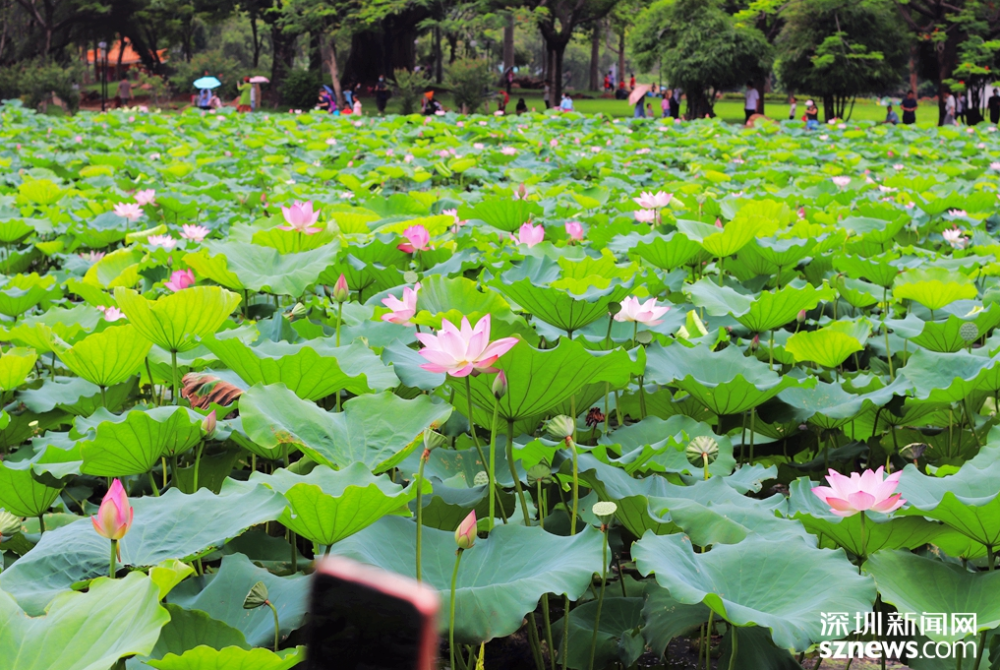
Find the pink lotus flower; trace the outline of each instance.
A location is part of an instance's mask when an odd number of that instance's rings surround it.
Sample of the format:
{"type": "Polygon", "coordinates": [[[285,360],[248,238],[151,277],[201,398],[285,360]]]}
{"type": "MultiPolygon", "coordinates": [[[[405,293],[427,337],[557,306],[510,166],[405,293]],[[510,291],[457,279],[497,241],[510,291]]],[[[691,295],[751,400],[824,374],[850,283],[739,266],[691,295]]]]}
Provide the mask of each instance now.
{"type": "Polygon", "coordinates": [[[946,242],[952,247],[956,249],[963,249],[969,240],[963,236],[963,232],[956,227],[942,231],[942,235],[946,242]]]}
{"type": "Polygon", "coordinates": [[[641,209],[634,212],[633,213],[636,220],[641,223],[652,223],[656,218],[656,211],[651,209],[641,209]]]}
{"type": "Polygon", "coordinates": [[[477,536],[477,520],[475,511],[473,510],[468,514],[455,531],[455,541],[460,550],[468,550],[473,546],[477,536]]]}
{"type": "Polygon", "coordinates": [[[429,233],[423,225],[415,225],[404,230],[403,235],[408,241],[397,245],[398,249],[406,253],[413,253],[417,251],[429,250],[428,246],[430,238],[429,233]]]}
{"type": "Polygon", "coordinates": [[[820,486],[811,489],[814,494],[831,507],[830,511],[837,516],[850,517],[857,513],[871,510],[888,514],[901,507],[906,501],[901,498],[901,494],[893,494],[902,471],[897,471],[883,479],[884,468],[880,467],[875,471],[868,469],[861,474],[853,473],[848,477],[830,469],[827,477],[830,487],[820,486]]]}
{"type": "Polygon", "coordinates": [[[670,307],[666,306],[661,307],[657,306],[655,298],[650,298],[644,303],[640,303],[638,298],[634,297],[627,297],[621,303],[621,309],[618,313],[614,315],[614,320],[621,322],[635,322],[650,326],[657,325],[663,322],[659,318],[669,311],[670,307]]]}
{"type": "Polygon", "coordinates": [[[850,182],[851,178],[847,176],[838,176],[832,177],[832,181],[833,181],[835,185],[842,188],[847,186],[850,182]]]}
{"type": "Polygon", "coordinates": [[[567,221],[564,225],[567,234],[572,241],[582,241],[584,237],[584,231],[581,223],[574,221],[567,221]]]}
{"type": "Polygon", "coordinates": [[[517,152],[516,148],[512,147],[504,147],[500,150],[503,155],[512,156],[516,154],[517,152]]]}
{"type": "Polygon", "coordinates": [[[183,224],[181,235],[182,238],[196,242],[200,242],[208,235],[210,231],[208,228],[198,225],[183,224]]]}
{"type": "Polygon", "coordinates": [[[137,191],[134,195],[134,199],[139,206],[144,206],[154,204],[155,200],[155,190],[151,189],[137,191]]]}
{"type": "Polygon", "coordinates": [[[201,426],[207,437],[211,437],[215,432],[217,425],[217,417],[216,410],[213,409],[203,420],[201,426]]]}
{"type": "Polygon", "coordinates": [[[947,211],[949,215],[955,217],[967,217],[968,215],[965,210],[955,209],[951,209],[947,211]]]}
{"type": "Polygon", "coordinates": [[[557,139],[553,138],[549,140],[549,146],[553,148],[557,147],[559,143],[557,139]]]}
{"type": "Polygon", "coordinates": [[[168,250],[173,249],[177,243],[176,239],[169,235],[152,235],[146,238],[148,244],[155,247],[158,246],[168,250]]]}
{"type": "Polygon", "coordinates": [[[180,291],[194,284],[196,280],[192,270],[188,269],[186,270],[179,270],[172,273],[169,281],[165,283],[165,287],[174,292],[180,291]]]}
{"type": "Polygon", "coordinates": [[[1000,161],[995,161],[990,163],[990,169],[997,171],[1000,171],[1000,161]]]}
{"type": "Polygon", "coordinates": [[[144,214],[139,204],[133,203],[117,203],[113,209],[114,213],[118,216],[126,219],[130,222],[134,222],[144,214]]]}
{"type": "Polygon", "coordinates": [[[414,285],[413,290],[408,287],[404,287],[402,300],[397,299],[395,296],[390,295],[382,300],[383,305],[393,311],[382,316],[382,320],[391,323],[407,326],[411,325],[410,320],[416,313],[417,294],[421,286],[419,282],[414,285]]]}
{"type": "Polygon", "coordinates": [[[117,307],[113,307],[97,306],[96,308],[104,314],[105,321],[112,322],[127,318],[125,314],[117,307]]]}
{"type": "Polygon", "coordinates": [[[131,506],[120,480],[116,478],[109,490],[104,497],[96,515],[91,517],[92,524],[99,535],[111,540],[120,540],[126,535],[133,521],[134,511],[131,506]]]}
{"type": "Polygon", "coordinates": [[[646,192],[642,192],[639,198],[632,198],[638,205],[644,209],[658,209],[668,206],[673,195],[660,191],[654,194],[646,192]]]}
{"type": "Polygon", "coordinates": [[[280,230],[295,231],[308,235],[312,235],[321,231],[321,229],[313,226],[317,221],[319,217],[319,212],[314,212],[311,201],[304,203],[296,201],[289,207],[282,207],[282,213],[288,225],[279,227],[280,230]]]}
{"type": "Polygon", "coordinates": [[[91,251],[84,253],[79,253],[78,256],[83,259],[89,261],[93,263],[98,261],[105,256],[105,252],[95,251],[91,250],[91,251]]]}
{"type": "Polygon", "coordinates": [[[435,335],[417,332],[416,337],[425,347],[418,352],[430,362],[421,365],[422,369],[437,373],[446,373],[454,377],[464,377],[473,374],[497,372],[491,366],[497,359],[517,344],[518,340],[512,337],[502,338],[494,342],[490,342],[491,317],[487,313],[473,329],[466,316],[462,320],[460,329],[446,319],[442,321],[442,329],[435,335]]]}
{"type": "Polygon", "coordinates": [[[518,235],[510,235],[516,244],[523,244],[530,248],[543,241],[545,234],[543,225],[534,226],[529,221],[521,225],[518,235]]]}

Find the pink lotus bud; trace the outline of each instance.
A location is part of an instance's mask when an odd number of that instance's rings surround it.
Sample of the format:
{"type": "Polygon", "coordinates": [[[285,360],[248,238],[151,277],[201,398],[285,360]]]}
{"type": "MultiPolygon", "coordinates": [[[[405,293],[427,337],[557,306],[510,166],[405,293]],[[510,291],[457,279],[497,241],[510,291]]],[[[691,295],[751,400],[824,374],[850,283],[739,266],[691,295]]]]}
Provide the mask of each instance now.
{"type": "Polygon", "coordinates": [[[564,225],[567,234],[572,241],[582,241],[584,237],[584,231],[581,223],[574,221],[567,221],[564,225]]]}
{"type": "Polygon", "coordinates": [[[715,227],[720,228],[720,229],[723,228],[723,223],[722,225],[721,219],[717,218],[715,223],[715,227]]]}
{"type": "Polygon", "coordinates": [[[134,511],[130,505],[126,494],[120,480],[116,478],[113,482],[111,487],[104,497],[96,515],[91,517],[93,525],[98,534],[108,539],[119,540],[125,536],[132,524],[134,511]]]}
{"type": "Polygon", "coordinates": [[[759,334],[756,334],[751,341],[750,347],[751,351],[756,351],[759,347],[760,343],[760,339],[759,334]]]}
{"type": "Polygon", "coordinates": [[[202,428],[206,435],[206,436],[211,437],[215,432],[217,425],[217,418],[216,411],[212,410],[202,421],[202,428]]]}
{"type": "Polygon", "coordinates": [[[799,311],[796,318],[797,322],[801,324],[802,323],[806,320],[806,310],[803,310],[799,311]]]}
{"type": "Polygon", "coordinates": [[[458,547],[462,550],[470,549],[474,544],[476,537],[477,520],[475,510],[472,510],[459,525],[455,532],[455,540],[458,547]]]}
{"type": "Polygon", "coordinates": [[[494,381],[492,387],[492,391],[496,399],[501,399],[506,395],[508,388],[508,383],[504,372],[500,371],[494,381]]]}
{"type": "Polygon", "coordinates": [[[344,274],[341,274],[334,287],[333,294],[334,300],[340,303],[347,302],[350,298],[350,291],[344,274]]]}

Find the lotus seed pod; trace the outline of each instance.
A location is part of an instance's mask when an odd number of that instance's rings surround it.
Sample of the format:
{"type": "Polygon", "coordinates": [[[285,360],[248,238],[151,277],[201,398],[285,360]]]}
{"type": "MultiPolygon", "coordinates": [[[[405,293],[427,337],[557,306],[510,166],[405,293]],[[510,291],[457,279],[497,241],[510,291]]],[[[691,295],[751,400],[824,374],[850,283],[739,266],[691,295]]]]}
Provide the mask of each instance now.
{"type": "Polygon", "coordinates": [[[701,465],[714,463],[718,456],[719,449],[718,444],[713,438],[706,436],[700,436],[693,439],[686,448],[685,453],[687,460],[693,465],[701,465]]]}
{"type": "Polygon", "coordinates": [[[928,444],[916,442],[905,445],[899,449],[899,453],[902,458],[912,461],[919,459],[925,452],[929,446],[928,444]]]}
{"type": "Polygon", "coordinates": [[[575,426],[574,421],[571,417],[564,415],[559,415],[549,420],[545,425],[545,429],[548,434],[555,439],[559,440],[563,440],[573,435],[575,426]]]}
{"type": "Polygon", "coordinates": [[[243,609],[255,609],[264,605],[268,600],[268,590],[266,586],[263,582],[259,581],[253,585],[253,586],[243,602],[243,609]]]}
{"type": "Polygon", "coordinates": [[[474,486],[485,486],[489,484],[489,474],[484,471],[480,471],[475,474],[473,482],[474,486]]]}
{"type": "Polygon", "coordinates": [[[617,510],[617,504],[611,501],[604,501],[594,504],[592,510],[593,514],[599,518],[602,522],[606,523],[613,517],[617,510]]]}
{"type": "Polygon", "coordinates": [[[960,326],[959,335],[964,341],[969,342],[976,340],[979,336],[979,329],[974,322],[965,322],[960,326]]]}
{"type": "Polygon", "coordinates": [[[448,441],[446,437],[428,428],[423,431],[423,443],[425,450],[430,451],[444,445],[448,441]]]}
{"type": "Polygon", "coordinates": [[[300,318],[305,316],[309,313],[310,309],[306,306],[301,303],[302,302],[297,302],[289,312],[289,317],[293,319],[300,318]]]}
{"type": "Polygon", "coordinates": [[[10,513],[3,509],[0,509],[0,537],[5,536],[10,536],[20,531],[22,523],[20,518],[10,513]]]}

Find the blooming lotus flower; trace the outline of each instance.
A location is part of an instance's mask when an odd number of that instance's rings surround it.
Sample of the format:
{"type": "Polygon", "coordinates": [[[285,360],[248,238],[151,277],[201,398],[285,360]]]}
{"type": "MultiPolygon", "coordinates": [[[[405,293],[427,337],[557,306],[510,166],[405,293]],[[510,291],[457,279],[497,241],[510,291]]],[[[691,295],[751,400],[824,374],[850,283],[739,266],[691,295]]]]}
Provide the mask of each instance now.
{"type": "Polygon", "coordinates": [[[403,231],[403,235],[408,241],[397,245],[398,249],[406,253],[413,253],[417,251],[429,250],[428,246],[430,238],[428,231],[423,225],[416,225],[408,228],[403,231]]]}
{"type": "Polygon", "coordinates": [[[442,329],[435,335],[427,333],[416,333],[416,337],[425,347],[417,352],[429,361],[419,367],[428,371],[438,373],[446,373],[454,377],[464,377],[473,374],[497,372],[491,366],[499,357],[511,349],[519,341],[514,337],[502,338],[494,342],[490,342],[491,317],[488,313],[473,328],[469,323],[467,317],[463,317],[460,328],[445,319],[442,323],[442,329]]]}
{"type": "Polygon", "coordinates": [[[906,167],[902,164],[895,164],[892,166],[894,170],[900,171],[904,169],[906,167]]]}
{"type": "Polygon", "coordinates": [[[621,303],[621,309],[618,313],[614,315],[614,320],[621,322],[635,322],[649,326],[657,325],[663,322],[659,318],[669,311],[669,306],[657,307],[655,298],[650,298],[644,303],[640,304],[639,299],[635,297],[627,297],[621,303]]]}
{"type": "Polygon", "coordinates": [[[132,524],[134,513],[120,480],[116,478],[109,490],[104,497],[96,515],[91,517],[92,524],[99,535],[108,539],[117,541],[124,537],[132,524]]]}
{"type": "Polygon", "coordinates": [[[952,247],[958,249],[963,249],[968,241],[968,238],[964,237],[962,231],[955,227],[954,228],[948,229],[942,232],[942,235],[946,242],[952,247]]]}
{"type": "Polygon", "coordinates": [[[833,181],[835,185],[842,188],[847,186],[850,182],[851,178],[847,176],[838,176],[832,177],[832,181],[833,181]]]}
{"type": "Polygon", "coordinates": [[[503,147],[500,152],[504,155],[512,156],[516,154],[517,152],[516,148],[512,147],[503,147]]]}
{"type": "Polygon", "coordinates": [[[646,192],[642,192],[639,198],[632,198],[638,205],[644,209],[658,209],[668,206],[673,195],[660,191],[654,194],[646,192]]]}
{"type": "Polygon", "coordinates": [[[649,209],[641,209],[634,212],[633,213],[636,220],[641,223],[652,223],[656,218],[656,214],[655,210],[649,209]]]}
{"type": "Polygon", "coordinates": [[[549,146],[554,148],[558,146],[559,143],[557,138],[553,138],[549,140],[549,146]]]}
{"type": "Polygon", "coordinates": [[[144,206],[154,204],[155,200],[155,190],[151,189],[137,191],[134,195],[134,199],[139,206],[144,206]]]}
{"type": "Polygon", "coordinates": [[[289,207],[282,207],[282,213],[288,225],[279,227],[280,230],[295,231],[308,235],[318,233],[321,229],[313,226],[317,221],[319,216],[319,212],[314,212],[311,201],[304,203],[296,201],[289,207]]]}
{"type": "Polygon", "coordinates": [[[408,287],[404,287],[402,301],[391,295],[383,299],[381,302],[392,311],[382,316],[382,320],[388,322],[406,326],[412,325],[409,320],[415,315],[416,311],[417,295],[421,285],[419,282],[414,285],[413,290],[408,287]]]}
{"type": "Polygon", "coordinates": [[[511,238],[518,244],[523,244],[530,248],[544,240],[544,228],[542,225],[534,226],[529,221],[521,225],[518,235],[511,235],[511,238]]]}
{"type": "Polygon", "coordinates": [[[896,471],[883,479],[884,468],[880,467],[875,471],[868,469],[861,474],[853,473],[848,477],[830,469],[827,477],[830,487],[820,486],[811,489],[814,494],[831,507],[830,511],[837,516],[846,517],[870,510],[888,514],[901,507],[906,501],[901,498],[901,494],[893,494],[902,471],[896,471]]]}
{"type": "Polygon", "coordinates": [[[948,214],[953,217],[967,217],[968,215],[965,210],[955,209],[948,210],[948,214]]]}
{"type": "Polygon", "coordinates": [[[997,171],[1000,171],[1000,161],[995,161],[990,163],[990,169],[997,171]]]}
{"type": "Polygon", "coordinates": [[[477,521],[474,509],[468,514],[455,531],[455,540],[460,550],[466,550],[471,548],[474,544],[477,535],[476,531],[477,521]]]}
{"type": "Polygon", "coordinates": [[[118,216],[126,219],[130,222],[133,222],[139,219],[143,214],[143,212],[139,204],[133,203],[119,203],[114,206],[113,211],[118,216]]]}
{"type": "Polygon", "coordinates": [[[104,314],[105,321],[112,322],[127,318],[125,314],[117,307],[105,307],[101,306],[97,308],[104,314]]]}
{"type": "Polygon", "coordinates": [[[79,253],[78,256],[83,259],[91,262],[92,263],[96,262],[105,256],[105,252],[94,251],[92,250],[85,253],[79,253]]]}
{"type": "Polygon", "coordinates": [[[188,269],[186,270],[179,270],[172,273],[169,281],[165,283],[165,287],[174,292],[182,290],[194,284],[196,280],[192,270],[188,269]]]}
{"type": "Polygon", "coordinates": [[[581,223],[574,221],[568,221],[564,224],[565,230],[570,239],[574,241],[582,241],[584,237],[584,231],[581,223]]]}
{"type": "Polygon", "coordinates": [[[208,235],[210,231],[208,228],[198,225],[183,224],[181,235],[182,238],[196,242],[200,242],[208,235]]]}
{"type": "Polygon", "coordinates": [[[147,243],[154,247],[157,246],[162,247],[168,250],[174,248],[178,241],[170,235],[152,235],[147,238],[147,243]]]}

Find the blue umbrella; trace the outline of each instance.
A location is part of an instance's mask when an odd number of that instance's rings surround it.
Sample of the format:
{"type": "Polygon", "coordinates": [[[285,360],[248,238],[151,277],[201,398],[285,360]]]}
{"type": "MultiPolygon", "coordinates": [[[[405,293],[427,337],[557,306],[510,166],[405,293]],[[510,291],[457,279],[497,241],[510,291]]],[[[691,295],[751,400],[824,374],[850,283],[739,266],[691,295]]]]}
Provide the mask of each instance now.
{"type": "Polygon", "coordinates": [[[220,87],[222,84],[216,77],[206,76],[193,81],[193,86],[198,89],[212,89],[220,87]]]}

